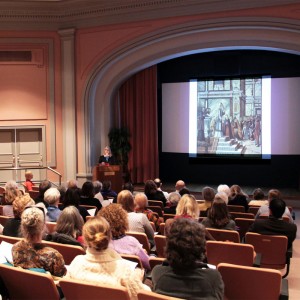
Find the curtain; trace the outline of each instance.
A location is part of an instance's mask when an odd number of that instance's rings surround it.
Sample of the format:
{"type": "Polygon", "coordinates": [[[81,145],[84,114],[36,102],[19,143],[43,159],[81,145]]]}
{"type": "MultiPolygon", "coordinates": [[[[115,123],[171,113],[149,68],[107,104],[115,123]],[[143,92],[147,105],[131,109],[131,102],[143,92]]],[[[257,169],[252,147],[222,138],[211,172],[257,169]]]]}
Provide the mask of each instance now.
{"type": "Polygon", "coordinates": [[[159,164],[158,155],[158,137],[157,104],[157,69],[155,65],[134,75],[121,86],[118,93],[118,97],[120,108],[120,125],[128,128],[131,135],[130,140],[132,148],[129,154],[129,160],[128,167],[130,174],[132,183],[142,183],[149,179],[153,179],[158,177],[159,164]]]}

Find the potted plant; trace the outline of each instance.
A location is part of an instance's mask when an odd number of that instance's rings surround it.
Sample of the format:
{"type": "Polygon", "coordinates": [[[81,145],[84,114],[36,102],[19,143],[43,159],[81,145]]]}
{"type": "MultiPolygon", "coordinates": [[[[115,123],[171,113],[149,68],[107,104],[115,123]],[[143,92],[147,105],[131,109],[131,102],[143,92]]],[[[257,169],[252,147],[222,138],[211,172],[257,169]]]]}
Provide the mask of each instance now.
{"type": "Polygon", "coordinates": [[[112,128],[109,133],[108,135],[110,143],[110,147],[112,152],[116,157],[117,160],[122,167],[122,168],[124,175],[126,181],[129,181],[128,162],[128,154],[131,149],[131,146],[129,141],[130,135],[129,131],[126,127],[123,127],[119,128],[112,128]]]}

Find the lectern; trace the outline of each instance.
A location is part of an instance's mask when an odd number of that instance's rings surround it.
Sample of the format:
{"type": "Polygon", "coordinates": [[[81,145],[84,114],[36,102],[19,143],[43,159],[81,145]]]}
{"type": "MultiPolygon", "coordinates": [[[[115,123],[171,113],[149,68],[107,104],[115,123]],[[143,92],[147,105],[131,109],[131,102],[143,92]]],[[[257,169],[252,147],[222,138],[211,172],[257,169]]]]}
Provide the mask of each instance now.
{"type": "Polygon", "coordinates": [[[122,190],[123,179],[122,174],[122,169],[120,165],[108,165],[110,166],[102,165],[97,165],[93,167],[93,180],[98,180],[102,182],[106,180],[111,181],[111,189],[118,193],[122,190]]]}

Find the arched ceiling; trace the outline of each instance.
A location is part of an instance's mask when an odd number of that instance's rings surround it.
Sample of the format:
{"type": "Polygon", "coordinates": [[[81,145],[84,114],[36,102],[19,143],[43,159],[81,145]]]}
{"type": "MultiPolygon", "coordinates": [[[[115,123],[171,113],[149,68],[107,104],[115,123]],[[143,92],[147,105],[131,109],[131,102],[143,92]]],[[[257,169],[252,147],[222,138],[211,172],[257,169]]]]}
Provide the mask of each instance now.
{"type": "Polygon", "coordinates": [[[249,9],[267,7],[273,7],[279,5],[299,4],[299,0],[255,0],[251,1],[247,0],[164,0],[7,0],[5,1],[0,1],[0,25],[2,30],[6,30],[10,29],[17,30],[54,30],[72,27],[80,28],[108,24],[116,24],[122,22],[157,19],[178,16],[183,16],[208,13],[224,12],[242,9],[249,9]]]}

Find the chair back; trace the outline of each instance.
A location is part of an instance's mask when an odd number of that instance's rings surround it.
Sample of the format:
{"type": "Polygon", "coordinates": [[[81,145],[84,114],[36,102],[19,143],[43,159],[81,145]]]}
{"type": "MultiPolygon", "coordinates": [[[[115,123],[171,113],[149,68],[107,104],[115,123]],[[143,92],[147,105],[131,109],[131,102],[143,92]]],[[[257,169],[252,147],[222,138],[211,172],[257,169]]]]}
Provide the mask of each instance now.
{"type": "Polygon", "coordinates": [[[281,269],[285,268],[286,262],[286,254],[287,250],[288,240],[286,236],[263,235],[255,233],[249,232],[245,236],[245,243],[253,245],[256,252],[261,254],[261,267],[268,268],[277,269],[281,269]]]}
{"type": "Polygon", "coordinates": [[[249,228],[254,222],[255,221],[254,219],[240,218],[235,218],[235,222],[238,229],[236,230],[238,231],[240,235],[240,239],[242,240],[247,232],[248,232],[249,228]]]}
{"type": "Polygon", "coordinates": [[[220,263],[217,268],[221,274],[225,287],[225,293],[224,298],[229,299],[259,299],[278,300],[280,295],[281,289],[281,273],[276,270],[256,268],[254,267],[241,266],[230,264],[224,263],[220,263]]]}
{"type": "Polygon", "coordinates": [[[46,241],[42,241],[42,243],[57,250],[63,256],[65,264],[68,265],[70,264],[77,255],[83,255],[85,254],[85,250],[82,247],[73,245],[64,244],[53,242],[46,241]]]}
{"type": "Polygon", "coordinates": [[[60,298],[57,288],[50,274],[27,270],[11,266],[0,264],[0,269],[1,277],[8,291],[10,300],[27,300],[34,299],[59,300],[60,298]]]}
{"type": "Polygon", "coordinates": [[[240,237],[238,231],[234,230],[225,230],[221,229],[207,228],[208,231],[213,237],[216,241],[230,241],[236,243],[240,243],[240,237]]]}
{"type": "Polygon", "coordinates": [[[248,213],[252,213],[252,214],[256,215],[260,207],[261,206],[249,206],[248,211],[248,213]]]}
{"type": "Polygon", "coordinates": [[[39,193],[39,191],[33,190],[27,192],[29,193],[29,194],[32,199],[34,200],[38,197],[39,193]]]}
{"type": "Polygon", "coordinates": [[[54,222],[46,222],[46,226],[49,234],[50,234],[56,231],[56,224],[58,223],[54,222]]]}
{"type": "Polygon", "coordinates": [[[6,243],[14,244],[19,241],[23,239],[22,238],[16,237],[6,236],[4,235],[0,235],[0,244],[3,241],[8,242],[6,243]]]}
{"type": "Polygon", "coordinates": [[[163,203],[162,201],[156,200],[148,200],[148,206],[159,206],[163,209],[164,208],[163,203]]]}
{"type": "Polygon", "coordinates": [[[147,208],[158,214],[159,217],[163,217],[163,210],[161,206],[148,206],[147,208]]]}
{"type": "Polygon", "coordinates": [[[139,256],[135,255],[125,254],[120,254],[122,258],[133,262],[136,263],[137,263],[137,265],[140,269],[144,269],[143,264],[142,266],[141,258],[140,260],[139,256]]]}
{"type": "Polygon", "coordinates": [[[165,214],[163,215],[164,221],[164,223],[167,219],[171,218],[174,218],[175,216],[175,214],[165,214]]]}
{"type": "Polygon", "coordinates": [[[4,205],[0,205],[0,215],[3,215],[3,209],[4,205]]]}
{"type": "Polygon", "coordinates": [[[207,241],[206,246],[206,251],[207,259],[208,263],[216,266],[220,263],[224,262],[225,263],[229,263],[238,265],[249,266],[253,266],[254,256],[254,247],[251,245],[241,244],[228,242],[212,241],[207,241]]]}
{"type": "Polygon", "coordinates": [[[141,290],[141,291],[138,292],[138,300],[184,300],[180,298],[176,298],[160,294],[155,293],[153,292],[141,290]]]}
{"type": "Polygon", "coordinates": [[[150,256],[149,261],[149,263],[151,270],[157,265],[161,265],[165,260],[165,258],[155,257],[154,256],[150,256]]]}
{"type": "Polygon", "coordinates": [[[7,221],[7,220],[12,219],[14,219],[12,217],[0,215],[0,224],[4,227],[7,221]]]}
{"type": "Polygon", "coordinates": [[[135,237],[140,243],[141,244],[142,244],[144,249],[146,250],[149,255],[151,251],[150,246],[150,244],[147,235],[145,233],[129,231],[125,233],[127,234],[127,235],[135,237]]]}
{"type": "Polygon", "coordinates": [[[254,219],[255,217],[253,213],[248,213],[234,212],[230,212],[231,217],[235,220],[235,218],[243,218],[254,219]]]}
{"type": "Polygon", "coordinates": [[[155,235],[154,238],[155,243],[156,247],[156,252],[158,256],[158,257],[163,258],[167,257],[165,255],[166,240],[166,236],[162,235],[155,235]]]}
{"type": "Polygon", "coordinates": [[[165,231],[164,233],[165,227],[165,223],[160,223],[159,227],[159,231],[158,231],[160,235],[165,235],[165,231]]]}
{"type": "MultiPolygon", "coordinates": [[[[259,215],[259,218],[262,219],[268,219],[269,217],[269,215],[267,214],[266,214],[259,215]]],[[[288,216],[284,215],[283,214],[282,218],[284,221],[289,222],[290,222],[290,218],[288,216]]]]}
{"type": "Polygon", "coordinates": [[[108,299],[111,300],[130,300],[129,295],[125,287],[119,286],[101,285],[101,283],[94,284],[77,280],[63,279],[58,282],[66,299],[75,300],[89,299],[90,300],[108,299]]]}
{"type": "Polygon", "coordinates": [[[245,207],[240,205],[227,205],[229,213],[230,212],[238,212],[245,213],[245,207]]]}

